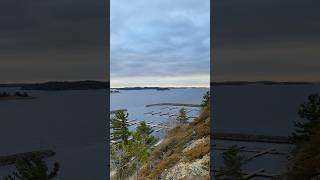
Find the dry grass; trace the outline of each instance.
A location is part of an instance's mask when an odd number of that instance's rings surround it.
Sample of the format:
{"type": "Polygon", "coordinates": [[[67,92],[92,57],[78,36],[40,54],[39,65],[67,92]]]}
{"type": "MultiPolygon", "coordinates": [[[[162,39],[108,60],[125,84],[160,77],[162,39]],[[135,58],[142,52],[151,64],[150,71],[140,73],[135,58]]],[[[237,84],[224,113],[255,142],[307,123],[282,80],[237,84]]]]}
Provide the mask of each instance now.
{"type": "Polygon", "coordinates": [[[202,158],[202,157],[210,152],[210,144],[206,143],[202,143],[198,145],[197,146],[197,147],[190,150],[184,153],[184,157],[185,155],[189,161],[192,161],[196,159],[202,158]]]}
{"type": "Polygon", "coordinates": [[[201,113],[199,117],[197,118],[191,123],[187,125],[181,125],[174,128],[169,131],[165,140],[152,152],[147,164],[142,168],[141,173],[141,179],[157,179],[165,169],[171,168],[181,160],[186,159],[190,161],[200,158],[210,152],[210,144],[205,143],[201,144],[195,148],[183,153],[182,154],[182,150],[193,140],[199,139],[210,135],[210,112],[208,108],[204,108],[201,113]]]}
{"type": "Polygon", "coordinates": [[[159,163],[152,172],[147,176],[151,179],[155,179],[153,178],[160,176],[162,172],[166,169],[168,169],[172,167],[177,163],[178,163],[181,157],[181,156],[177,154],[174,154],[169,157],[165,159],[160,161],[159,163]]]}

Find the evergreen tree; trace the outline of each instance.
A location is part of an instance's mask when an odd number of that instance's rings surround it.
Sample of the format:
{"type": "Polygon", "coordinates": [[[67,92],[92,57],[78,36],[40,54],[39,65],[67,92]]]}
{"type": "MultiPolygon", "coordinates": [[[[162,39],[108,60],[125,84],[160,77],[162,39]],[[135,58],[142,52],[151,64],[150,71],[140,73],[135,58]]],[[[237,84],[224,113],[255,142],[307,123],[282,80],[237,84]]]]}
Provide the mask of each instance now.
{"type": "Polygon", "coordinates": [[[60,167],[58,163],[54,163],[53,171],[51,171],[48,175],[48,168],[46,164],[39,156],[34,155],[30,157],[23,157],[16,160],[15,166],[17,171],[12,174],[5,177],[4,176],[4,180],[53,180],[57,175],[60,167]]]}
{"type": "Polygon", "coordinates": [[[179,117],[178,115],[177,119],[179,122],[184,124],[188,122],[188,117],[186,111],[186,109],[185,108],[181,108],[179,112],[179,117]]]}
{"type": "Polygon", "coordinates": [[[152,128],[143,121],[142,121],[138,127],[137,128],[135,132],[135,138],[133,139],[140,141],[144,143],[147,148],[151,147],[159,140],[152,135],[152,133],[155,131],[152,128]]]}
{"type": "Polygon", "coordinates": [[[204,107],[210,106],[211,101],[210,103],[211,98],[210,95],[210,91],[207,91],[205,95],[204,94],[201,106],[204,107]]]}
{"type": "Polygon", "coordinates": [[[236,146],[231,146],[230,149],[223,153],[224,167],[222,171],[223,176],[227,178],[228,179],[243,179],[242,177],[243,175],[242,170],[242,166],[246,157],[239,155],[239,148],[236,146]]]}
{"type": "Polygon", "coordinates": [[[157,138],[152,135],[153,131],[153,129],[149,126],[143,121],[142,121],[133,134],[133,137],[131,141],[130,142],[130,148],[132,155],[133,156],[138,157],[136,158],[140,160],[138,161],[144,161],[148,157],[149,153],[158,140],[157,138]]]}
{"type": "Polygon", "coordinates": [[[114,178],[121,180],[125,179],[131,176],[136,172],[138,174],[141,163],[147,160],[153,145],[159,140],[152,135],[153,131],[151,127],[147,125],[144,121],[141,122],[134,132],[130,132],[128,126],[129,128],[128,119],[128,114],[126,114],[122,111],[118,111],[112,119],[111,117],[112,138],[116,143],[111,144],[111,148],[112,164],[116,173],[114,176],[114,178]]]}
{"type": "Polygon", "coordinates": [[[129,148],[130,153],[134,159],[135,161],[132,162],[133,166],[131,167],[135,167],[137,176],[138,176],[141,163],[145,162],[149,156],[152,149],[157,142],[159,140],[152,135],[153,131],[153,129],[143,121],[142,121],[136,129],[134,133],[133,132],[133,137],[131,141],[129,143],[129,148]]]}
{"type": "Polygon", "coordinates": [[[311,136],[315,134],[314,130],[316,126],[320,123],[320,98],[319,94],[313,94],[308,97],[308,101],[302,104],[301,105],[298,114],[301,119],[297,121],[293,122],[295,123],[296,131],[292,134],[291,138],[294,143],[299,143],[307,141],[309,141],[311,136]]]}
{"type": "Polygon", "coordinates": [[[116,141],[119,143],[124,143],[124,145],[128,144],[129,138],[131,134],[129,130],[128,118],[128,114],[125,114],[124,111],[119,111],[117,112],[116,112],[115,116],[111,118],[111,122],[112,134],[111,132],[112,138],[110,139],[116,141]]]}
{"type": "Polygon", "coordinates": [[[130,163],[132,156],[130,153],[130,137],[132,133],[129,131],[128,114],[125,114],[124,111],[119,111],[117,112],[116,112],[115,116],[111,118],[111,126],[112,130],[111,134],[112,136],[111,140],[117,141],[115,142],[117,143],[112,144],[112,149],[113,163],[115,167],[117,173],[116,174],[116,179],[122,180],[129,176],[133,171],[133,165],[134,164],[130,163]]]}

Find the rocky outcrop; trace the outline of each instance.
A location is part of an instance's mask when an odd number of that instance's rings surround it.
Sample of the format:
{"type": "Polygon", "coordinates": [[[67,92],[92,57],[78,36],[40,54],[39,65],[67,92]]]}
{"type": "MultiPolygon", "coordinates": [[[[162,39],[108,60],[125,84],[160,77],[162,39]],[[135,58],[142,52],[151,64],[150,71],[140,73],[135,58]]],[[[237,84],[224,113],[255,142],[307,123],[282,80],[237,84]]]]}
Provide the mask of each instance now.
{"type": "Polygon", "coordinates": [[[202,158],[192,162],[180,162],[171,168],[167,170],[166,170],[161,174],[160,178],[164,180],[169,180],[176,179],[174,180],[190,179],[194,179],[195,177],[198,179],[209,179],[209,168],[208,166],[210,161],[210,157],[209,154],[208,154],[203,157],[202,158]]]}

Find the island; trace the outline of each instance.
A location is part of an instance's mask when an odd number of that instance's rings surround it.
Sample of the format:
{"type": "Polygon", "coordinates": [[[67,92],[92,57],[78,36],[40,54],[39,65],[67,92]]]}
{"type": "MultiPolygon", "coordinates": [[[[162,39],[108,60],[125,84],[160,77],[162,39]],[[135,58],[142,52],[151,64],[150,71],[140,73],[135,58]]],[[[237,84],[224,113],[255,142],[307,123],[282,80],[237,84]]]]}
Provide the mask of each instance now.
{"type": "Polygon", "coordinates": [[[35,155],[40,157],[41,159],[46,158],[53,157],[56,153],[54,151],[50,150],[37,150],[39,151],[34,151],[22,153],[20,153],[4,156],[0,156],[0,167],[5,166],[11,165],[15,163],[18,158],[25,157],[30,157],[35,155]]]}
{"type": "Polygon", "coordinates": [[[35,98],[31,96],[26,92],[18,92],[18,91],[12,94],[7,92],[0,92],[0,100],[17,100],[27,99],[31,99],[35,98]]]}

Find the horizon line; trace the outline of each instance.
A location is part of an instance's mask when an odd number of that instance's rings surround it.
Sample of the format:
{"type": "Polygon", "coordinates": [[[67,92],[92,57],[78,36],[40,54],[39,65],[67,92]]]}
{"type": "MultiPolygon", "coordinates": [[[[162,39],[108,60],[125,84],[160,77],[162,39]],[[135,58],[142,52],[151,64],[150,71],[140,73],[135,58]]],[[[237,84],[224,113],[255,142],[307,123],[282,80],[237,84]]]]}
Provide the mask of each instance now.
{"type": "Polygon", "coordinates": [[[159,88],[210,88],[210,86],[124,86],[120,87],[109,87],[114,89],[121,88],[150,88],[154,87],[159,88]]]}

